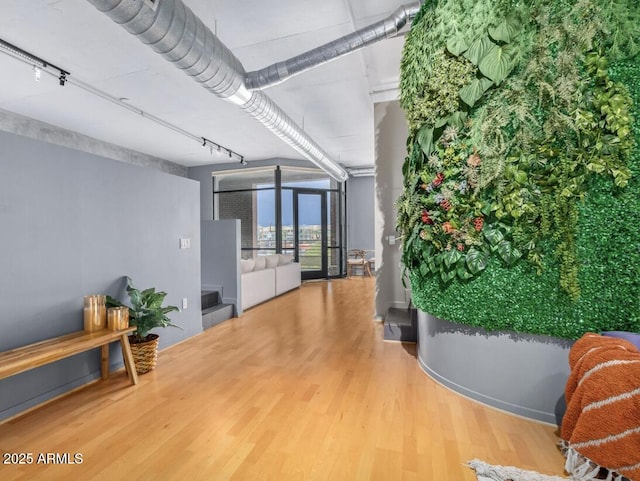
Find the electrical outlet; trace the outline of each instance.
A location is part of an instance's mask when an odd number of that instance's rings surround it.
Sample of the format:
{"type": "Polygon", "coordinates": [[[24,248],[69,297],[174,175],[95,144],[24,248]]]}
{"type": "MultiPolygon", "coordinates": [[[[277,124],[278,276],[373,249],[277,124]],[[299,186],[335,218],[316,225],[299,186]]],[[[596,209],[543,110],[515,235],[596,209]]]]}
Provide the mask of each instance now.
{"type": "Polygon", "coordinates": [[[187,309],[188,305],[188,300],[187,298],[183,298],[182,301],[182,309],[187,309]]]}

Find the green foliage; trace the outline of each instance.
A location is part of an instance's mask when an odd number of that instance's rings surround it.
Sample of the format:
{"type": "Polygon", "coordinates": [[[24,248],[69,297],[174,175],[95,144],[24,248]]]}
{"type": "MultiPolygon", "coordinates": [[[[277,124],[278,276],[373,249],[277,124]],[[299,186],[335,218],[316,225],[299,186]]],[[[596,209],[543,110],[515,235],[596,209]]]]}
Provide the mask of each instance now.
{"type": "Polygon", "coordinates": [[[488,36],[481,36],[472,42],[468,50],[464,53],[464,57],[471,61],[475,65],[479,65],[480,62],[487,54],[490,51],[496,46],[491,40],[488,36]]]}
{"type": "Polygon", "coordinates": [[[473,107],[475,104],[492,85],[493,87],[493,81],[487,78],[475,78],[472,82],[461,89],[459,93],[460,98],[470,107],[473,107]]]}
{"type": "Polygon", "coordinates": [[[434,149],[434,128],[428,124],[425,124],[420,130],[417,135],[416,139],[419,146],[423,154],[429,156],[434,149]]]}
{"type": "Polygon", "coordinates": [[[460,109],[461,100],[458,93],[462,87],[471,82],[476,69],[471,63],[463,58],[447,55],[443,49],[435,58],[435,63],[427,80],[421,87],[412,103],[412,109],[406,113],[410,129],[414,134],[424,125],[435,126],[439,119],[446,118],[460,109]]]}
{"type": "MultiPolygon", "coordinates": [[[[433,69],[439,67],[439,62],[435,60],[437,56],[441,56],[447,47],[456,50],[470,44],[491,26],[499,23],[498,19],[505,19],[513,4],[518,2],[511,0],[495,0],[491,2],[470,0],[445,0],[441,1],[428,1],[423,4],[418,14],[414,19],[411,30],[407,36],[401,61],[400,102],[405,112],[413,112],[415,103],[424,96],[428,82],[432,82],[433,69]],[[453,43],[458,43],[460,47],[455,47],[453,43]]],[[[442,73],[443,81],[448,82],[447,75],[442,73]]],[[[458,89],[465,85],[469,81],[465,81],[458,89]]],[[[460,71],[454,76],[459,78],[460,71]]]]}
{"type": "Polygon", "coordinates": [[[639,275],[640,191],[633,173],[638,174],[638,125],[633,115],[639,101],[638,42],[640,35],[640,7],[634,0],[581,0],[512,2],[504,0],[449,0],[424,5],[407,38],[401,66],[401,102],[410,124],[409,157],[404,165],[405,187],[398,204],[398,228],[403,240],[403,263],[410,272],[415,304],[440,317],[493,329],[502,328],[574,338],[588,330],[640,327],[639,275]],[[455,65],[452,79],[444,79],[444,69],[455,65]],[[473,220],[483,218],[479,231],[473,220]],[[510,319],[508,327],[495,318],[510,319]],[[464,163],[473,156],[474,167],[464,163]],[[604,199],[610,200],[608,216],[604,199]],[[618,242],[604,240],[613,236],[618,242]]]}
{"type": "Polygon", "coordinates": [[[493,44],[481,59],[478,65],[480,72],[497,85],[499,85],[507,77],[515,65],[514,60],[514,49],[509,45],[500,45],[500,46],[493,44]]]}
{"type": "Polygon", "coordinates": [[[601,8],[599,13],[602,17],[606,30],[603,42],[610,58],[615,61],[621,61],[629,59],[634,59],[640,52],[640,4],[635,0],[608,0],[602,3],[601,8]]]}
{"type": "Polygon", "coordinates": [[[504,20],[494,27],[490,27],[488,31],[489,34],[494,41],[499,42],[509,43],[516,38],[521,29],[518,23],[515,19],[512,18],[504,20]]]}
{"type": "MultiPolygon", "coordinates": [[[[155,288],[151,288],[140,291],[133,286],[131,279],[127,276],[127,292],[131,302],[131,306],[127,306],[129,309],[129,318],[130,324],[137,327],[133,334],[134,342],[144,342],[147,338],[151,329],[170,326],[175,327],[179,327],[172,323],[167,314],[178,310],[177,306],[169,306],[161,307],[167,294],[162,291],[156,292],[155,288]]],[[[107,307],[111,307],[126,306],[110,296],[107,296],[107,307]]]]}
{"type": "MultiPolygon", "coordinates": [[[[625,187],[632,176],[627,164],[634,142],[630,134],[632,118],[629,111],[633,102],[622,84],[611,81],[608,74],[606,58],[594,53],[586,55],[585,68],[582,83],[583,94],[574,111],[575,130],[570,130],[561,139],[556,133],[540,138],[534,161],[530,157],[513,159],[515,163],[507,166],[503,172],[507,182],[502,191],[497,213],[512,217],[514,224],[519,230],[522,243],[527,243],[532,250],[549,234],[556,242],[555,256],[558,260],[560,271],[560,285],[574,301],[581,295],[578,277],[579,261],[576,250],[576,237],[579,223],[578,204],[585,197],[589,180],[594,174],[606,174],[612,177],[616,186],[625,187]],[[527,174],[532,177],[533,183],[528,182],[527,174]],[[545,225],[545,230],[539,229],[538,225],[545,225]]],[[[542,253],[539,249],[530,255],[530,259],[539,267],[542,253]]]]}
{"type": "Polygon", "coordinates": [[[433,129],[425,125],[416,136],[417,148],[413,148],[413,153],[405,165],[414,167],[407,177],[409,181],[397,203],[398,215],[397,229],[401,232],[404,240],[403,261],[406,268],[420,270],[423,275],[431,274],[438,277],[444,285],[457,278],[464,281],[471,279],[480,273],[486,267],[488,258],[493,252],[507,264],[513,264],[522,254],[502,232],[509,232],[509,227],[498,222],[495,216],[490,216],[493,207],[483,198],[484,193],[478,186],[479,173],[482,167],[482,160],[476,149],[467,142],[467,129],[449,126],[445,129],[437,142],[433,143],[433,129]]]}
{"type": "Polygon", "coordinates": [[[622,83],[614,82],[609,78],[607,58],[596,53],[591,53],[587,57],[585,63],[588,74],[591,75],[594,86],[592,96],[588,98],[587,110],[577,109],[577,125],[580,133],[582,152],[588,162],[586,168],[590,171],[598,173],[608,173],[612,175],[617,186],[625,188],[632,174],[624,162],[629,156],[634,145],[634,140],[631,134],[633,119],[630,112],[632,101],[627,89],[622,83]]]}
{"type": "Polygon", "coordinates": [[[462,36],[455,36],[457,37],[452,37],[448,40],[446,45],[448,52],[455,56],[458,56],[465,52],[469,47],[470,45],[466,38],[462,36]]]}

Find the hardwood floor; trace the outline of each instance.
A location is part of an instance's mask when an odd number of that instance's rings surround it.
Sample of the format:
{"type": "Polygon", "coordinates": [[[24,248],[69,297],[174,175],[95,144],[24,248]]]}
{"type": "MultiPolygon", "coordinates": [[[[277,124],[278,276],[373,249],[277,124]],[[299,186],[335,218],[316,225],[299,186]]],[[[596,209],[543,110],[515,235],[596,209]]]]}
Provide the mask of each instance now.
{"type": "Polygon", "coordinates": [[[246,312],[243,317],[225,322],[160,353],[157,370],[141,376],[138,386],[130,386],[124,371],[0,426],[0,452],[5,453],[34,453],[34,465],[0,465],[1,480],[326,480],[433,480],[470,481],[476,479],[465,462],[476,457],[493,464],[513,465],[550,474],[562,474],[563,459],[556,446],[555,428],[517,418],[463,398],[432,381],[418,366],[413,345],[382,341],[382,324],[373,321],[374,280],[357,278],[304,284],[301,288],[246,312]],[[82,454],[82,464],[36,465],[38,453],[82,454]]]}

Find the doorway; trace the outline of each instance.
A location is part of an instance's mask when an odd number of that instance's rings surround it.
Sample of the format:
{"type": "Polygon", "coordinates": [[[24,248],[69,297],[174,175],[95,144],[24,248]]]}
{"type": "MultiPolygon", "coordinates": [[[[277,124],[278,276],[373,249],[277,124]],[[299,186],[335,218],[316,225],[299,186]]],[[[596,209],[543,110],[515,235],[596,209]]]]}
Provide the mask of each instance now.
{"type": "Polygon", "coordinates": [[[304,188],[293,188],[294,235],[294,256],[301,266],[302,280],[328,278],[328,266],[327,247],[328,243],[327,200],[327,191],[304,188]]]}
{"type": "Polygon", "coordinates": [[[343,225],[346,207],[344,186],[328,177],[325,173],[310,169],[286,167],[269,167],[226,171],[213,176],[213,206],[214,219],[241,219],[241,256],[245,259],[272,254],[289,254],[302,264],[303,279],[337,278],[344,275],[346,231],[343,225]]]}

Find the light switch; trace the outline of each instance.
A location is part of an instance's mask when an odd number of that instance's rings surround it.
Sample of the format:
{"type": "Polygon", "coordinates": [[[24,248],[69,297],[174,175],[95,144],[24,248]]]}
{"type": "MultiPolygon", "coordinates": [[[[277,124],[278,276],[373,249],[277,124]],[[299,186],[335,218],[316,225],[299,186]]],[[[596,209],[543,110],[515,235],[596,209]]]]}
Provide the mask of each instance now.
{"type": "Polygon", "coordinates": [[[182,301],[182,309],[187,309],[188,305],[188,300],[187,298],[183,298],[182,301]]]}
{"type": "Polygon", "coordinates": [[[191,247],[190,238],[181,238],[180,241],[180,249],[188,249],[191,247]]]}

